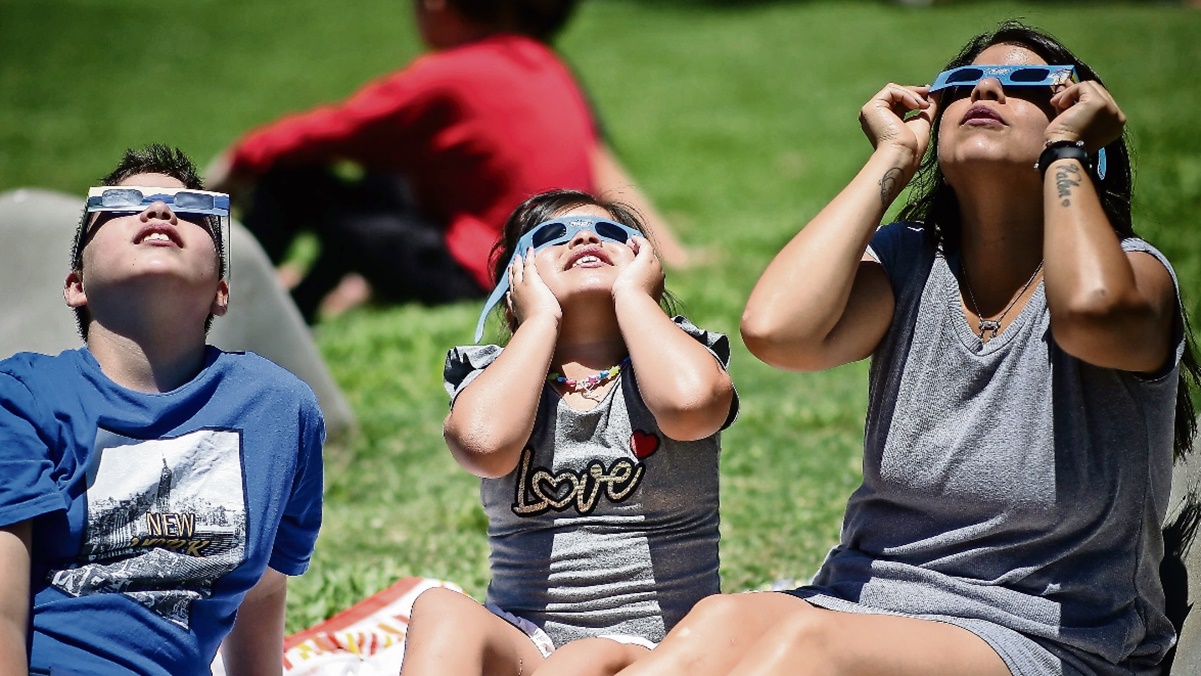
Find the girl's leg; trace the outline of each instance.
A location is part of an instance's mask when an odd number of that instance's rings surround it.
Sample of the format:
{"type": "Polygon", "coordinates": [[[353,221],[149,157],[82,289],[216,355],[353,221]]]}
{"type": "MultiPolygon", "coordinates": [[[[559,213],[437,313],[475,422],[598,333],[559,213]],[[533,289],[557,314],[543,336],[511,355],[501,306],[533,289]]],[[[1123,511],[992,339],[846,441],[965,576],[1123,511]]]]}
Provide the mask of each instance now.
{"type": "Polygon", "coordinates": [[[543,660],[542,654],[528,636],[469,597],[449,589],[433,588],[422,593],[414,603],[405,644],[405,653],[401,672],[404,676],[484,674],[502,676],[528,676],[543,660]]]}
{"type": "Polygon", "coordinates": [[[730,674],[738,676],[855,674],[908,675],[971,674],[985,676],[1009,676],[1010,672],[996,652],[981,638],[965,629],[941,622],[892,616],[844,613],[817,608],[801,601],[800,609],[785,616],[746,651],[730,674]]]}
{"type": "Polygon", "coordinates": [[[557,649],[535,670],[535,676],[612,676],[638,659],[648,654],[649,650],[642,646],[623,643],[605,638],[589,638],[573,641],[557,649]]]}

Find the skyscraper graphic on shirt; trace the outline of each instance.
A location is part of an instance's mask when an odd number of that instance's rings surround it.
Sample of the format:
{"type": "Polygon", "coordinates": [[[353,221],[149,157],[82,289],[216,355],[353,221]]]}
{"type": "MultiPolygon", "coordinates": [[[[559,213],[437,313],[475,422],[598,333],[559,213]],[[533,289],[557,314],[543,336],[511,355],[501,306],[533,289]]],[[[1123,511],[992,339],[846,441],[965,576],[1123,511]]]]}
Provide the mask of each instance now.
{"type": "Polygon", "coordinates": [[[191,601],[210,597],[213,582],[237,567],[244,559],[246,548],[246,513],[240,433],[232,430],[201,430],[170,439],[138,440],[99,429],[92,466],[88,469],[87,518],[77,566],[51,572],[52,585],[73,596],[107,593],[123,593],[180,626],[188,628],[191,601]]]}

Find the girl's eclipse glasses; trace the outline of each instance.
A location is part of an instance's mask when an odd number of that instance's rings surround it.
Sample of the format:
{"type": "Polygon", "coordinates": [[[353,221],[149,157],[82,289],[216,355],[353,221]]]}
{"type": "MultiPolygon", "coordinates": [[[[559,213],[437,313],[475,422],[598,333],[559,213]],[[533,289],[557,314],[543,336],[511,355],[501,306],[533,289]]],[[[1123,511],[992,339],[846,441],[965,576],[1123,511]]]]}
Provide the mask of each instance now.
{"type": "Polygon", "coordinates": [[[626,245],[633,236],[643,236],[639,231],[608,219],[593,217],[575,216],[549,220],[537,225],[523,235],[516,244],[512,255],[497,285],[487,300],[479,317],[475,334],[476,344],[481,340],[485,323],[488,315],[510,289],[508,270],[519,256],[525,255],[531,247],[535,253],[547,247],[568,242],[580,231],[590,231],[602,239],[626,245]]]}
{"type": "MultiPolygon", "coordinates": [[[[166,204],[173,212],[187,220],[206,226],[210,225],[209,217],[216,218],[221,232],[213,234],[222,258],[222,265],[227,277],[229,273],[229,257],[228,252],[230,205],[230,196],[225,193],[183,188],[128,186],[100,186],[89,188],[85,209],[86,213],[110,213],[131,214],[140,213],[158,201],[166,204]]],[[[90,228],[80,232],[80,237],[87,237],[90,228]]]]}

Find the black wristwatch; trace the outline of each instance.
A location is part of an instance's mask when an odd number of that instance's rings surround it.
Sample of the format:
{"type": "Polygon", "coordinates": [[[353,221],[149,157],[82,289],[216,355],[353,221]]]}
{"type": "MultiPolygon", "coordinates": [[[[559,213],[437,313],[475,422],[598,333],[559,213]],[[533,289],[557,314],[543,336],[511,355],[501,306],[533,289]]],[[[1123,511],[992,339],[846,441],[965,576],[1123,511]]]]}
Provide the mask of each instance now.
{"type": "Polygon", "coordinates": [[[1061,159],[1076,159],[1084,166],[1086,171],[1091,175],[1093,174],[1093,162],[1085,149],[1083,141],[1074,141],[1061,140],[1059,141],[1047,141],[1045,147],[1034,166],[1040,173],[1041,177],[1045,179],[1046,169],[1053,163],[1061,159]]]}

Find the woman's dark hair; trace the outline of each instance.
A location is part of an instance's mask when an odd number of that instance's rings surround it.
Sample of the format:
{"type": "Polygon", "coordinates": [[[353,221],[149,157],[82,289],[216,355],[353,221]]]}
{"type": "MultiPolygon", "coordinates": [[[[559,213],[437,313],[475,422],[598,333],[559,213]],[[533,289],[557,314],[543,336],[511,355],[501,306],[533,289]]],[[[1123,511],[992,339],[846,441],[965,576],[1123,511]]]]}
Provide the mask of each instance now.
{"type": "MultiPolygon", "coordinates": [[[[899,215],[900,220],[925,223],[927,234],[945,254],[958,251],[961,241],[961,219],[958,201],[953,189],[946,181],[939,165],[937,142],[941,118],[941,109],[931,128],[931,142],[910,187],[909,199],[899,215]]],[[[1049,33],[1014,20],[1001,22],[995,30],[977,35],[971,39],[943,70],[970,64],[987,48],[999,44],[1020,46],[1036,54],[1049,64],[1069,64],[1075,66],[1079,80],[1104,83],[1094,70],[1049,33]]],[[[1125,134],[1104,147],[1108,161],[1104,179],[1094,179],[1103,210],[1115,232],[1122,239],[1135,236],[1131,214],[1132,179],[1130,155],[1125,134]]],[[[1177,459],[1188,452],[1196,432],[1197,423],[1189,387],[1201,385],[1201,369],[1187,315],[1181,303],[1180,312],[1185,348],[1181,363],[1176,410],[1174,448],[1177,459]]]]}
{"type": "Polygon", "coordinates": [[[551,42],[556,34],[562,29],[570,18],[579,0],[449,0],[450,4],[467,19],[475,23],[496,27],[502,30],[521,34],[546,43],[551,42]]]}
{"type": "MultiPolygon", "coordinates": [[[[612,220],[640,232],[650,240],[651,236],[640,215],[630,206],[621,202],[603,200],[583,191],[559,189],[537,194],[519,205],[506,221],[501,236],[492,248],[489,258],[489,263],[492,269],[492,281],[495,286],[506,272],[519,238],[531,229],[540,224],[554,219],[567,211],[584,206],[596,206],[607,212],[612,220]]],[[[676,314],[676,299],[665,289],[658,303],[669,314],[676,314]]],[[[509,331],[514,331],[516,326],[514,318],[509,317],[509,331]]]]}
{"type": "MultiPolygon", "coordinates": [[[[942,114],[940,109],[931,129],[931,142],[912,182],[908,201],[900,215],[900,219],[925,222],[928,233],[945,253],[957,252],[960,244],[961,228],[959,205],[953,190],[943,176],[939,164],[937,141],[942,114]]],[[[996,44],[1015,45],[1028,49],[1050,64],[1073,64],[1081,81],[1093,80],[1104,84],[1095,71],[1048,33],[1011,20],[1002,23],[993,31],[974,36],[942,70],[971,64],[982,51],[996,44]]],[[[1129,151],[1124,135],[1105,147],[1107,162],[1106,177],[1096,181],[1103,208],[1114,230],[1122,238],[1133,236],[1131,213],[1131,197],[1132,183],[1129,151]]]]}

